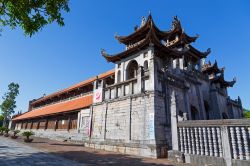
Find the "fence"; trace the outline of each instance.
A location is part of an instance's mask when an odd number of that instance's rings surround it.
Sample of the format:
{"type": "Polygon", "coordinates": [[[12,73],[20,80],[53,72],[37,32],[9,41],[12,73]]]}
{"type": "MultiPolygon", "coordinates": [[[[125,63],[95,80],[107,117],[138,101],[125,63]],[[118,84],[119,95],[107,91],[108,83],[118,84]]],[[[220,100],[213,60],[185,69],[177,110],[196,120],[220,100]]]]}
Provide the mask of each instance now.
{"type": "Polygon", "coordinates": [[[215,157],[224,158],[226,162],[226,165],[232,165],[233,160],[243,160],[248,161],[250,166],[250,151],[249,147],[250,143],[250,120],[244,119],[231,119],[229,120],[208,120],[190,121],[186,121],[178,122],[177,126],[178,132],[178,150],[185,154],[186,154],[215,157]]]}

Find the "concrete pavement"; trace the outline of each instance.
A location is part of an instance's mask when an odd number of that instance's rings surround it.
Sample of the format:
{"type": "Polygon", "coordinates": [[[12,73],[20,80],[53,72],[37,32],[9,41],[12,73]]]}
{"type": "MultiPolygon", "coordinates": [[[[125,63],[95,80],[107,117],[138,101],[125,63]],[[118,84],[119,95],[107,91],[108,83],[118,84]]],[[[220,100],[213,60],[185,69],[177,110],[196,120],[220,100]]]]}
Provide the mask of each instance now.
{"type": "Polygon", "coordinates": [[[82,166],[85,164],[79,164],[73,161],[68,160],[58,156],[56,156],[47,152],[41,150],[35,149],[24,144],[19,143],[14,141],[9,138],[5,138],[4,136],[0,136],[0,166],[45,166],[43,165],[52,166],[59,166],[57,165],[64,166],[82,166]]]}

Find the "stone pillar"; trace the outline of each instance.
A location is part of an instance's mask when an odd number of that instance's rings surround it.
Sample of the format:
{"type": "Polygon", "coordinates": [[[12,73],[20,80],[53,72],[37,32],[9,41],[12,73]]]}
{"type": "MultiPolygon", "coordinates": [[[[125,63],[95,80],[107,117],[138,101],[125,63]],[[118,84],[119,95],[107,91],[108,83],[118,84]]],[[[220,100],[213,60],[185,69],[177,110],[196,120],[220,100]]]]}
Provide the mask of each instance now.
{"type": "Polygon", "coordinates": [[[104,126],[104,132],[103,130],[104,134],[103,132],[104,136],[104,141],[106,139],[106,135],[107,127],[106,129],[107,125],[107,115],[108,107],[108,103],[106,103],[105,113],[104,126]]]}
{"type": "Polygon", "coordinates": [[[181,56],[183,57],[179,59],[179,67],[182,71],[184,68],[184,56],[181,56]]]}
{"type": "Polygon", "coordinates": [[[139,66],[138,70],[137,79],[137,85],[138,93],[141,93],[142,91],[142,73],[143,71],[142,66],[139,66]]]}
{"type": "Polygon", "coordinates": [[[173,68],[176,69],[177,65],[176,67],[176,63],[177,59],[173,60],[173,68]]]}
{"type": "Polygon", "coordinates": [[[171,124],[172,140],[172,149],[175,150],[179,150],[178,134],[177,123],[177,111],[176,98],[175,93],[176,92],[172,91],[171,96],[171,107],[170,105],[171,109],[171,124]]]}
{"type": "Polygon", "coordinates": [[[232,164],[232,159],[230,145],[229,139],[229,135],[228,130],[226,126],[222,126],[221,129],[221,136],[223,152],[223,157],[225,160],[227,166],[231,166],[232,164]]]}
{"type": "Polygon", "coordinates": [[[78,133],[80,133],[80,129],[81,121],[81,111],[79,112],[78,113],[77,125],[77,129],[78,133]]]}
{"type": "Polygon", "coordinates": [[[121,87],[121,93],[120,91],[121,95],[120,94],[121,97],[125,95],[124,93],[125,91],[124,87],[125,88],[124,84],[122,84],[121,87]]]}
{"type": "Polygon", "coordinates": [[[115,86],[114,89],[114,98],[117,98],[118,96],[118,89],[117,88],[119,87],[115,86]]]}
{"type": "Polygon", "coordinates": [[[132,80],[129,84],[129,93],[130,95],[133,94],[133,84],[132,80]]]}
{"type": "Polygon", "coordinates": [[[155,88],[156,76],[155,76],[157,73],[158,72],[154,70],[157,70],[154,63],[156,63],[153,61],[155,61],[153,53],[153,47],[152,50],[149,51],[149,57],[150,55],[149,64],[149,81],[150,85],[148,86],[149,88],[149,90],[154,90],[155,88]]]}

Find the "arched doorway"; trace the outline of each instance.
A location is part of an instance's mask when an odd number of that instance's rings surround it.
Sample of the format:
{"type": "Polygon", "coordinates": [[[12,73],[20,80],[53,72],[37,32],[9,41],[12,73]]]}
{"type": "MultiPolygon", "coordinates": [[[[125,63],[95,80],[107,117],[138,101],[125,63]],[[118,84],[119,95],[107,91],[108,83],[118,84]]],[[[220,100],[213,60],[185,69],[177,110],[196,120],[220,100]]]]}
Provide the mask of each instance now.
{"type": "Polygon", "coordinates": [[[131,60],[127,66],[126,72],[127,80],[134,78],[136,78],[137,75],[138,65],[137,61],[133,60],[132,61],[131,60]]]}

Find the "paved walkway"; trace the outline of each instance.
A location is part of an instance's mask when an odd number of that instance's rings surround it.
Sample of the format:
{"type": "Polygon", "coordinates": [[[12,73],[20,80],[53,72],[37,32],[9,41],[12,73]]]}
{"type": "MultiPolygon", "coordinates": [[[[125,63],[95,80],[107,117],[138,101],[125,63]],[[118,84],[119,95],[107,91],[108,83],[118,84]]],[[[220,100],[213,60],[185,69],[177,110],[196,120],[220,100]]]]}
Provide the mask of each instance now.
{"type": "Polygon", "coordinates": [[[10,139],[11,138],[6,138],[2,136],[0,136],[0,166],[45,166],[43,165],[50,166],[59,166],[57,165],[64,166],[77,166],[81,165],[74,162],[52,154],[47,153],[41,150],[35,149],[24,144],[19,143],[10,139]]]}

